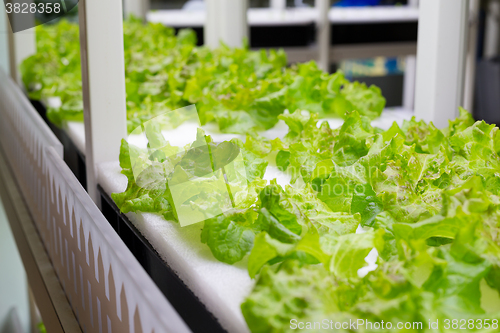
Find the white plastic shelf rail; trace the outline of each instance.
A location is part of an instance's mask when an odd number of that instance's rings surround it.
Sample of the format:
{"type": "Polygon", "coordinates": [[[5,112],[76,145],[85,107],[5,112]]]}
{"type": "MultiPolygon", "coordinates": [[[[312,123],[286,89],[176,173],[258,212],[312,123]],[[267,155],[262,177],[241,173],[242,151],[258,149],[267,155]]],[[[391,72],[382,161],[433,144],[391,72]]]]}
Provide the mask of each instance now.
{"type": "Polygon", "coordinates": [[[46,199],[42,193],[46,190],[43,183],[44,175],[42,171],[44,167],[43,151],[45,147],[53,147],[56,153],[61,157],[63,156],[63,147],[52,132],[32,106],[29,101],[15,83],[4,72],[0,67],[0,143],[8,158],[18,182],[35,219],[35,223],[40,223],[41,216],[45,213],[46,199]]]}
{"type": "Polygon", "coordinates": [[[62,158],[62,146],[17,86],[0,69],[0,142],[26,200],[45,247],[73,309],[84,332],[126,332],[137,333],[166,332],[179,333],[190,331],[126,247],[70,171],[62,158]]]}
{"type": "MultiPolygon", "coordinates": [[[[352,24],[386,22],[413,22],[418,20],[418,8],[406,6],[383,6],[379,7],[338,7],[330,9],[328,15],[330,22],[335,23],[352,24]]],[[[248,25],[253,26],[305,25],[315,23],[319,16],[316,8],[288,8],[284,10],[278,10],[266,8],[252,8],[248,10],[248,25]]],[[[205,24],[206,15],[205,11],[175,10],[158,10],[147,13],[147,20],[151,22],[160,23],[170,26],[179,27],[201,27],[205,24]]]]}

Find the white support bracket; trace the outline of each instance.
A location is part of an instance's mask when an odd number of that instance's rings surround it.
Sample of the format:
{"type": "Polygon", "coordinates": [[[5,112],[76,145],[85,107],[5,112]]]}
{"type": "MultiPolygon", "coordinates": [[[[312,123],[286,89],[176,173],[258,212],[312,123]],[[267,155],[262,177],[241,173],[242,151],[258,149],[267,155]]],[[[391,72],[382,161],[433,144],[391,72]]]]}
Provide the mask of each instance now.
{"type": "Polygon", "coordinates": [[[318,14],[317,29],[318,57],[318,61],[319,67],[325,71],[329,72],[330,68],[330,58],[329,51],[330,53],[331,33],[331,27],[328,14],[330,9],[331,4],[331,0],[316,0],[316,3],[315,3],[318,14]]]}
{"type": "Polygon", "coordinates": [[[221,41],[231,47],[241,47],[244,39],[249,37],[249,29],[247,20],[248,0],[206,0],[206,17],[204,29],[204,33],[205,45],[214,48],[219,46],[221,41]]]}
{"type": "Polygon", "coordinates": [[[100,199],[97,189],[97,164],[118,159],[121,139],[127,137],[124,52],[123,33],[122,0],[108,0],[104,1],[92,0],[80,0],[79,7],[80,34],[82,71],[82,84],[84,108],[84,117],[85,129],[87,189],[90,196],[99,207],[100,199]]]}
{"type": "Polygon", "coordinates": [[[125,17],[129,17],[131,15],[141,19],[145,22],[146,22],[146,17],[149,10],[149,1],[147,0],[124,0],[124,3],[125,17]]]}
{"type": "Polygon", "coordinates": [[[470,0],[468,27],[468,40],[466,60],[465,73],[464,99],[463,104],[464,108],[473,113],[474,97],[474,93],[476,78],[477,47],[477,42],[479,23],[479,18],[480,0],[470,0]]]}
{"type": "Polygon", "coordinates": [[[420,9],[418,33],[417,67],[416,84],[415,114],[417,118],[433,122],[438,128],[447,126],[449,119],[454,119],[458,114],[458,108],[463,102],[465,67],[469,5],[469,0],[420,0],[420,9]]]}
{"type": "Polygon", "coordinates": [[[415,55],[406,56],[405,69],[403,87],[403,108],[406,110],[414,110],[415,102],[415,90],[416,68],[416,64],[417,60],[415,55]]]}
{"type": "Polygon", "coordinates": [[[408,0],[408,6],[415,8],[419,6],[419,0],[408,0]]]}
{"type": "MultiPolygon", "coordinates": [[[[0,23],[1,24],[0,31],[2,35],[0,39],[0,43],[2,43],[5,36],[8,44],[7,50],[1,50],[0,51],[0,57],[4,56],[5,51],[8,51],[8,63],[10,75],[13,80],[22,86],[22,81],[19,67],[23,60],[36,52],[36,47],[35,28],[33,28],[13,33],[9,20],[3,9],[3,5],[2,3],[0,10],[4,12],[1,14],[0,23]]],[[[33,23],[35,19],[33,14],[32,15],[33,23]]],[[[1,63],[5,63],[3,59],[1,63]]]]}
{"type": "Polygon", "coordinates": [[[270,8],[276,11],[284,11],[286,8],[286,0],[270,0],[270,8]]]}
{"type": "Polygon", "coordinates": [[[500,0],[489,0],[487,4],[486,19],[485,25],[484,48],[484,59],[490,59],[495,57],[500,54],[500,0]]]}

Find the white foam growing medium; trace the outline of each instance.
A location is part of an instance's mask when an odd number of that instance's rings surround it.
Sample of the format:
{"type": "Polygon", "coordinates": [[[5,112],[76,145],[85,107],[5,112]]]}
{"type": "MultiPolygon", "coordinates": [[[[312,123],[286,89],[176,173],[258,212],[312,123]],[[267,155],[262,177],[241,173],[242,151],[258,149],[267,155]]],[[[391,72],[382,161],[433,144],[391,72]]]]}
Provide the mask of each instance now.
{"type": "Polygon", "coordinates": [[[68,122],[66,123],[65,123],[63,128],[77,148],[81,153],[85,155],[85,132],[84,123],[82,122],[68,122]]]}
{"type": "MultiPolygon", "coordinates": [[[[388,108],[383,111],[380,117],[372,121],[372,125],[386,130],[391,126],[394,121],[401,126],[404,120],[410,120],[413,115],[413,112],[402,108],[388,108]]],[[[67,122],[63,128],[81,153],[85,154],[85,133],[84,124],[81,122],[67,122]]],[[[245,139],[245,135],[227,134],[219,132],[216,124],[211,123],[204,126],[203,127],[207,134],[211,135],[213,139],[217,142],[228,140],[237,137],[241,139],[245,139]]],[[[260,134],[269,139],[273,139],[278,137],[283,138],[289,130],[287,126],[281,119],[273,128],[260,134]]],[[[320,121],[328,121],[331,127],[335,128],[339,127],[343,124],[343,120],[338,118],[327,118],[320,121]]],[[[133,142],[139,146],[145,146],[147,142],[144,141],[145,137],[141,139],[135,138],[139,141],[133,142]]],[[[182,132],[179,126],[174,133],[182,134],[182,132]]],[[[170,134],[164,131],[164,135],[171,136],[172,132],[170,134]]]]}

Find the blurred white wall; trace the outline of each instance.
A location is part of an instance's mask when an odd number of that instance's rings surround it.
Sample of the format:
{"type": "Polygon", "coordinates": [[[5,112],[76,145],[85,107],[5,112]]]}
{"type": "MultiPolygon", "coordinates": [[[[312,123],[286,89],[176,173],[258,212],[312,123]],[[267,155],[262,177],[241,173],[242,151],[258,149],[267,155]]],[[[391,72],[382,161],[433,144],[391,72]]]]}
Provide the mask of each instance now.
{"type": "Polygon", "coordinates": [[[9,331],[12,326],[10,315],[13,308],[15,307],[23,332],[29,333],[29,303],[27,285],[26,274],[11,231],[1,200],[0,201],[0,332],[4,332],[9,331]]]}

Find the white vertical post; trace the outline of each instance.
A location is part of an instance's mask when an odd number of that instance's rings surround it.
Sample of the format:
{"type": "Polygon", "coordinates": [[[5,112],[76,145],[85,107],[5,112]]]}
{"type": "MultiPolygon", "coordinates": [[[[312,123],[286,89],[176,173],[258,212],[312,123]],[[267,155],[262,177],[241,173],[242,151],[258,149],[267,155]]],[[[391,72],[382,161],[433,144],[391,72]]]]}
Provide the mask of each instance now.
{"type": "Polygon", "coordinates": [[[486,59],[490,59],[500,54],[500,0],[489,0],[487,11],[485,31],[484,50],[484,56],[486,59]]]}
{"type": "Polygon", "coordinates": [[[35,28],[33,28],[14,33],[13,33],[9,25],[8,29],[10,30],[8,34],[9,38],[9,52],[10,70],[11,76],[18,84],[22,85],[21,75],[19,70],[19,66],[24,59],[34,54],[36,50],[35,28]]]}
{"type": "Polygon", "coordinates": [[[4,72],[8,74],[10,73],[9,52],[9,38],[10,28],[8,28],[8,20],[6,14],[4,10],[0,10],[0,66],[4,72]]]}
{"type": "Polygon", "coordinates": [[[96,204],[100,205],[100,198],[97,191],[97,164],[118,159],[121,139],[126,137],[127,133],[126,122],[126,105],[124,51],[123,37],[122,0],[108,0],[104,1],[86,0],[80,0],[79,7],[80,34],[82,71],[82,83],[84,110],[86,153],[87,191],[96,204]]]}
{"type": "MultiPolygon", "coordinates": [[[[7,23],[8,48],[9,52],[9,60],[10,74],[13,80],[17,82],[21,85],[22,84],[21,75],[19,70],[19,66],[24,59],[30,56],[36,52],[35,28],[32,28],[14,33],[13,32],[9,23],[7,23]]],[[[34,15],[32,15],[33,23],[34,27],[34,15]]],[[[2,7],[0,10],[4,10],[2,7]]]]}
{"type": "Polygon", "coordinates": [[[282,11],[286,9],[286,0],[270,0],[270,8],[277,11],[282,11]]]}
{"type": "Polygon", "coordinates": [[[206,19],[204,29],[204,33],[205,45],[212,47],[218,47],[220,42],[222,42],[231,47],[241,47],[244,39],[249,37],[249,29],[247,19],[248,0],[206,0],[206,19]]]}
{"type": "Polygon", "coordinates": [[[221,19],[220,22],[220,28],[221,40],[229,46],[232,47],[237,47],[242,46],[243,38],[249,38],[249,28],[247,20],[248,0],[222,0],[220,10],[221,19]]]}
{"type": "MultiPolygon", "coordinates": [[[[13,80],[22,86],[21,74],[19,70],[19,66],[24,59],[32,55],[36,52],[35,25],[35,15],[31,13],[27,13],[23,18],[22,26],[31,22],[33,28],[20,31],[13,33],[11,26],[20,23],[18,22],[10,22],[8,16],[5,20],[9,21],[7,24],[7,29],[9,57],[10,74],[13,80]]],[[[31,4],[34,0],[27,0],[26,3],[31,4]]],[[[4,10],[3,4],[1,5],[0,10],[4,10]]]]}
{"type": "Polygon", "coordinates": [[[443,127],[447,125],[447,120],[455,118],[458,114],[458,107],[463,103],[463,97],[466,39],[466,31],[468,12],[468,0],[420,0],[418,38],[416,89],[415,112],[416,118],[432,121],[438,127],[443,127]]]}
{"type": "Polygon", "coordinates": [[[204,44],[212,48],[219,47],[218,23],[218,19],[217,21],[219,11],[218,7],[220,0],[205,0],[206,10],[206,16],[204,26],[204,44]]]}
{"type": "Polygon", "coordinates": [[[145,22],[146,20],[146,16],[149,9],[149,1],[147,0],[124,0],[124,3],[125,17],[129,17],[131,15],[141,19],[145,22]]]}
{"type": "Polygon", "coordinates": [[[473,112],[474,91],[475,85],[477,53],[477,41],[479,18],[479,14],[480,0],[470,0],[469,17],[467,54],[466,58],[464,92],[464,98],[463,105],[469,112],[473,112]]]}
{"type": "MultiPolygon", "coordinates": [[[[19,66],[23,60],[35,53],[36,49],[35,28],[27,29],[13,33],[11,26],[21,23],[19,22],[10,22],[8,17],[6,17],[7,22],[7,33],[9,44],[9,59],[10,75],[15,82],[22,86],[21,74],[19,70],[19,66]]],[[[31,23],[34,28],[35,25],[35,15],[31,13],[27,13],[23,18],[22,26],[31,23]]],[[[27,0],[28,5],[34,2],[32,0],[27,0]]],[[[1,5],[0,10],[3,10],[3,5],[1,5]]]]}
{"type": "Polygon", "coordinates": [[[412,55],[406,57],[405,70],[404,76],[403,91],[403,108],[406,110],[414,110],[415,95],[416,67],[417,59],[416,61],[416,56],[412,55]]]}
{"type": "Polygon", "coordinates": [[[316,8],[318,13],[317,30],[318,55],[318,59],[319,67],[325,71],[329,72],[330,68],[330,55],[331,31],[331,27],[328,14],[330,9],[331,1],[329,0],[316,0],[316,8]]]}
{"type": "Polygon", "coordinates": [[[419,3],[419,0],[409,0],[408,2],[408,6],[413,7],[418,7],[419,3]]]}
{"type": "MultiPolygon", "coordinates": [[[[405,70],[403,88],[403,92],[402,105],[405,110],[414,110],[415,106],[415,95],[416,73],[416,57],[412,55],[406,57],[405,70]]],[[[413,8],[418,8],[419,4],[419,0],[408,0],[408,7],[413,8]]]]}

